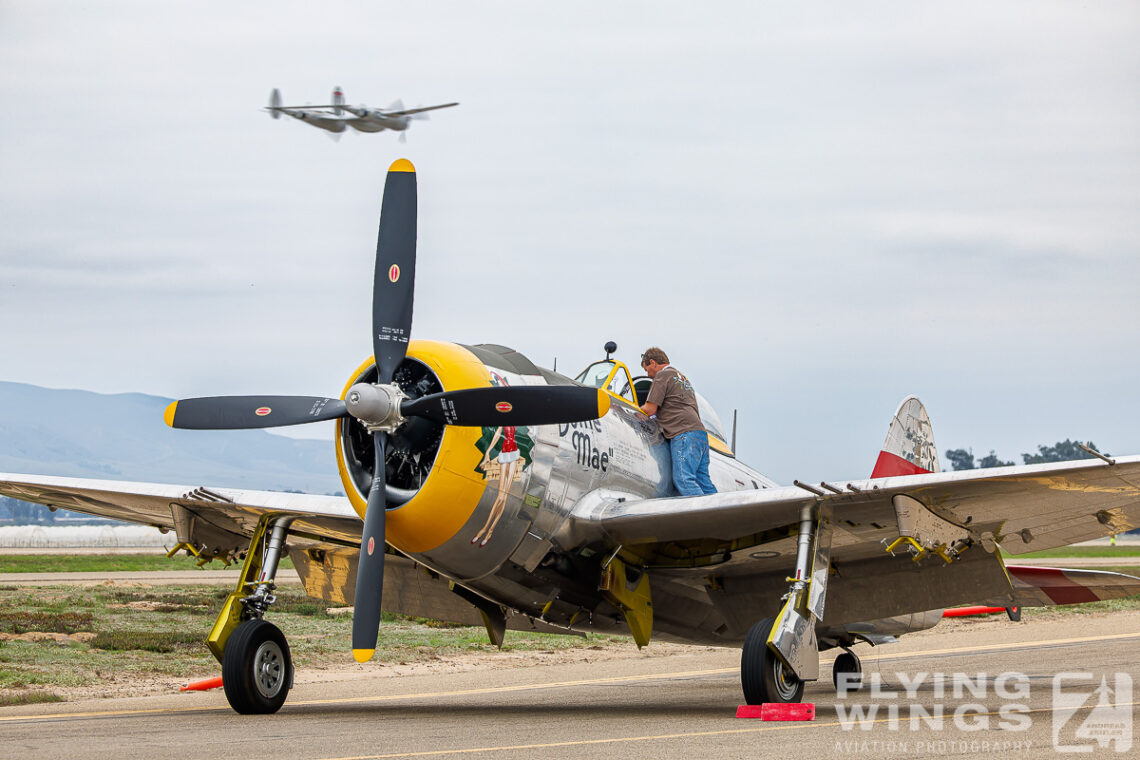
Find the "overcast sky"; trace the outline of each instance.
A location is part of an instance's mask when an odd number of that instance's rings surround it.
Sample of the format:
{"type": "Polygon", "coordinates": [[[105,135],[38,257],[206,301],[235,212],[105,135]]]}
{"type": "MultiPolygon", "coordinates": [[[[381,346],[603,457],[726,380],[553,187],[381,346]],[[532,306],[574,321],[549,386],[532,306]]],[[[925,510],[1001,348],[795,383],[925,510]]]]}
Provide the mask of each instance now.
{"type": "Polygon", "coordinates": [[[781,482],[868,476],[897,402],[912,392],[926,402],[940,449],[967,447],[1013,459],[1038,444],[1081,436],[1116,454],[1140,453],[1140,304],[1140,6],[1133,2],[710,4],[646,2],[550,4],[439,2],[143,2],[87,3],[4,0],[0,16],[0,379],[105,392],[138,391],[174,397],[234,393],[338,395],[350,373],[370,352],[368,321],[377,217],[386,167],[401,155],[417,165],[421,199],[415,337],[511,345],[537,362],[574,375],[612,338],[630,363],[647,345],[662,345],[727,421],[740,409],[739,456],[781,482]],[[335,84],[353,104],[462,102],[413,126],[404,145],[392,134],[347,134],[339,141],[294,120],[273,121],[260,109],[277,86],[287,104],[326,103],[335,84]]]}

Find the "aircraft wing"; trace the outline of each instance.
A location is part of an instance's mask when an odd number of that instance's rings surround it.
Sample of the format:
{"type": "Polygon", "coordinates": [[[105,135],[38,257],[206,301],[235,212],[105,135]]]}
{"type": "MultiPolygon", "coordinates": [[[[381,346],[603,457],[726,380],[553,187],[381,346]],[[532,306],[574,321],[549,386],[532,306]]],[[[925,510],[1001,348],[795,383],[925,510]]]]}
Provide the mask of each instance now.
{"type": "Polygon", "coordinates": [[[877,546],[882,538],[897,538],[898,528],[893,498],[903,493],[922,501],[933,514],[968,531],[973,538],[993,537],[1007,554],[1016,554],[1053,548],[1140,527],[1140,456],[1118,458],[1113,465],[1096,459],[833,483],[841,493],[814,486],[821,496],[796,486],[676,498],[600,502],[590,514],[576,516],[573,531],[602,531],[614,544],[632,545],[703,541],[739,543],[768,531],[795,526],[802,506],[817,500],[831,505],[837,529],[877,546]]]}
{"type": "Polygon", "coordinates": [[[304,106],[269,106],[264,109],[268,111],[279,111],[287,113],[304,113],[329,117],[334,119],[337,115],[331,110],[338,107],[331,105],[308,105],[304,106]]]}
{"type": "Polygon", "coordinates": [[[435,110],[451,107],[459,105],[458,101],[444,104],[393,111],[384,111],[384,116],[399,116],[410,115],[435,110]]]}
{"type": "Polygon", "coordinates": [[[337,115],[331,110],[339,107],[335,105],[327,105],[321,104],[315,105],[308,104],[299,106],[276,105],[265,106],[265,110],[298,113],[309,113],[333,117],[337,115]]]}
{"type": "Polygon", "coordinates": [[[194,533],[211,549],[244,551],[261,516],[268,513],[297,515],[292,530],[312,534],[314,540],[358,547],[362,522],[345,497],[221,488],[0,473],[0,494],[25,501],[171,530],[182,540],[189,540],[194,533]]]}
{"type": "MultiPolygon", "coordinates": [[[[245,551],[262,514],[294,514],[287,547],[307,594],[334,603],[352,606],[362,522],[346,498],[306,494],[0,473],[0,495],[40,504],[167,529],[179,540],[187,539],[206,548],[205,554],[245,551]]],[[[478,625],[483,623],[471,593],[449,583],[448,579],[425,571],[409,559],[397,553],[386,560],[384,610],[406,615],[428,617],[460,624],[478,625]]],[[[522,615],[508,616],[507,629],[567,633],[563,630],[522,615]]]]}
{"type": "MultiPolygon", "coordinates": [[[[559,537],[608,551],[619,551],[651,570],[656,587],[679,598],[706,596],[723,619],[729,635],[743,636],[752,622],[774,615],[796,561],[798,525],[802,507],[817,505],[830,516],[830,574],[824,623],[839,630],[853,623],[912,614],[964,604],[1022,604],[1059,602],[1048,594],[1023,593],[1010,578],[1001,556],[1053,548],[1140,526],[1140,457],[1127,457],[1110,464],[1093,460],[839,482],[812,487],[818,494],[796,486],[676,498],[622,501],[619,494],[599,494],[564,526],[559,537]],[[931,550],[916,563],[901,546],[892,555],[886,548],[902,535],[896,504],[915,506],[907,497],[920,501],[921,519],[971,543],[949,564],[931,550]]],[[[1102,598],[1118,595],[1119,578],[1107,580],[1117,591],[1104,588],[1102,598]]],[[[671,614],[662,603],[657,605],[655,616],[671,614]]]]}
{"type": "MultiPolygon", "coordinates": [[[[385,116],[401,116],[414,114],[451,107],[459,105],[458,101],[449,103],[416,108],[395,110],[377,109],[385,116]]],[[[313,105],[301,107],[279,106],[272,106],[267,108],[267,110],[295,111],[305,111],[309,109],[329,109],[344,108],[346,104],[325,104],[323,105],[313,105]]],[[[334,115],[324,111],[319,112],[328,115],[334,115]]],[[[352,106],[354,109],[358,106],[352,106]]]]}

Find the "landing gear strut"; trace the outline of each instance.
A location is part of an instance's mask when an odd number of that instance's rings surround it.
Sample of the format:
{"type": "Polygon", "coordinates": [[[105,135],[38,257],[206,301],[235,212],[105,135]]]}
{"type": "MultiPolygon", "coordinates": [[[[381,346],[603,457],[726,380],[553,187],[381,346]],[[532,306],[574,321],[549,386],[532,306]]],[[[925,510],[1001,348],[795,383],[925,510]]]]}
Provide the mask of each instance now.
{"type": "Polygon", "coordinates": [[[294,517],[262,517],[253,536],[236,590],[229,595],[209,636],[208,645],[222,665],[224,690],[232,709],[243,714],[266,714],[276,712],[284,703],[293,682],[293,669],[289,647],[280,629],[262,618],[276,599],[274,581],[288,529],[294,517]]]}
{"type": "Polygon", "coordinates": [[[806,503],[801,510],[795,572],[779,615],[760,621],[750,629],[742,649],[741,682],[747,704],[800,702],[806,681],[818,679],[818,643],[815,630],[817,622],[822,619],[830,564],[831,529],[830,510],[824,502],[806,503]]]}

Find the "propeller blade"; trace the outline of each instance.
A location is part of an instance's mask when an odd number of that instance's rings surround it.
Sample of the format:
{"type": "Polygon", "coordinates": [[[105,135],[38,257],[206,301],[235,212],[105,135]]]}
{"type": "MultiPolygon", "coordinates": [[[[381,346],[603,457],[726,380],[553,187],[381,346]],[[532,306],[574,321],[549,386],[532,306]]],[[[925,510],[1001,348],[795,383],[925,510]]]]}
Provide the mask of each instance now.
{"type": "Polygon", "coordinates": [[[278,427],[330,420],[348,415],[343,400],[319,397],[293,396],[220,396],[185,399],[173,402],[165,409],[164,420],[170,427],[182,429],[217,430],[278,427]]]}
{"type": "Polygon", "coordinates": [[[374,475],[368,498],[362,534],[355,594],[352,636],[353,655],[355,660],[362,663],[372,658],[376,647],[381,611],[385,546],[385,451],[387,435],[383,433],[374,433],[375,448],[374,475]]]}
{"type": "Polygon", "coordinates": [[[379,228],[373,294],[373,346],[380,384],[391,383],[396,368],[405,357],[412,321],[416,252],[417,197],[415,167],[405,159],[399,159],[390,166],[385,183],[379,228]]]}
{"type": "Polygon", "coordinates": [[[611,401],[609,395],[603,390],[579,386],[515,386],[468,389],[432,394],[401,403],[401,413],[405,416],[423,417],[441,424],[468,426],[538,425],[577,422],[600,418],[608,412],[611,401]]]}
{"type": "MultiPolygon", "coordinates": [[[[391,384],[396,369],[405,356],[411,328],[414,291],[417,208],[417,191],[414,165],[405,159],[399,159],[390,166],[385,184],[378,235],[373,293],[373,345],[379,384],[391,384]]],[[[373,656],[377,641],[381,610],[385,540],[386,484],[385,450],[388,435],[379,431],[374,434],[375,454],[373,478],[367,501],[358,566],[352,638],[353,656],[359,662],[366,662],[373,656]]]]}

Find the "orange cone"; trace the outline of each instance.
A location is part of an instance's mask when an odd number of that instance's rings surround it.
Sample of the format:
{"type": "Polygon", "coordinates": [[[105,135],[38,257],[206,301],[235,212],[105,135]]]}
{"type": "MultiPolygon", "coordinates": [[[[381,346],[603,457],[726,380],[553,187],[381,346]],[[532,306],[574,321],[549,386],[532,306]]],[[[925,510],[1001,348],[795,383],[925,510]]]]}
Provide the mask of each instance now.
{"type": "Polygon", "coordinates": [[[181,692],[189,691],[202,691],[220,688],[224,685],[222,677],[217,677],[188,684],[180,688],[181,692]]]}

